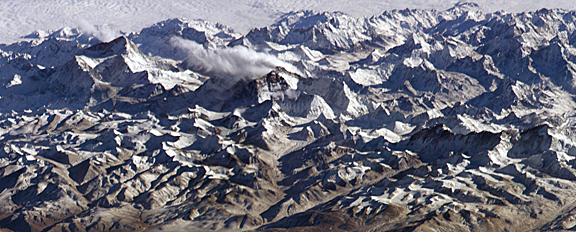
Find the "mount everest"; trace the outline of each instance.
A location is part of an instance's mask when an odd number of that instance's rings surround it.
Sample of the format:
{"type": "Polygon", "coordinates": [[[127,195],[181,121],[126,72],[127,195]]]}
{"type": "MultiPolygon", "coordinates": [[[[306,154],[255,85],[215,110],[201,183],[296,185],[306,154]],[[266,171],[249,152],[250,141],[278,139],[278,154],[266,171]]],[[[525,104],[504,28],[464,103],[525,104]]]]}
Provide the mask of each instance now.
{"type": "Polygon", "coordinates": [[[30,34],[17,43],[0,46],[0,227],[15,231],[100,231],[104,230],[233,231],[304,231],[315,230],[346,231],[438,230],[455,231],[489,231],[570,230],[576,228],[576,139],[576,80],[576,12],[555,9],[521,13],[481,13],[475,4],[461,3],[448,10],[395,10],[367,18],[354,18],[340,12],[297,11],[286,14],[274,24],[241,34],[226,26],[201,20],[171,19],[109,41],[101,41],[97,33],[90,34],[71,28],[30,34]]]}

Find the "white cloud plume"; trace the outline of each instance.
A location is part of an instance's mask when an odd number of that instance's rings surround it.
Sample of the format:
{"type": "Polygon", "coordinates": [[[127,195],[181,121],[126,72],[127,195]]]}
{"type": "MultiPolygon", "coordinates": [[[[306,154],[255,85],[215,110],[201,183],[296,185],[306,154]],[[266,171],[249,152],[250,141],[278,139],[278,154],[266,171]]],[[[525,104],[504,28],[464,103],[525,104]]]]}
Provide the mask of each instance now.
{"type": "Polygon", "coordinates": [[[91,35],[95,37],[99,40],[103,42],[108,42],[122,35],[118,32],[113,30],[105,26],[96,26],[88,22],[87,20],[83,19],[79,19],[77,22],[79,29],[83,32],[91,35]]]}
{"type": "Polygon", "coordinates": [[[229,48],[205,48],[201,45],[193,41],[184,39],[179,37],[173,37],[170,41],[172,45],[178,48],[183,49],[188,52],[189,56],[186,60],[185,63],[189,69],[212,76],[219,77],[226,77],[238,80],[243,79],[252,79],[260,77],[268,73],[279,66],[284,68],[289,71],[299,73],[297,68],[290,64],[280,60],[276,57],[270,54],[258,52],[242,46],[238,46],[229,48]]]}

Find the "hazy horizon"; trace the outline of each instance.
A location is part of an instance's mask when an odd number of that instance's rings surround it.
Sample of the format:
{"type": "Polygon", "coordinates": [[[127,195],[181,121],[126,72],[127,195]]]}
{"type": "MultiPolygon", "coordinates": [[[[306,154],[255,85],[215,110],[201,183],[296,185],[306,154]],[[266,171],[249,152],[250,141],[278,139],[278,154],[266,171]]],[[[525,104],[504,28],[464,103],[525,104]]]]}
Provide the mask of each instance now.
{"type": "Polygon", "coordinates": [[[8,43],[17,41],[21,37],[31,33],[36,30],[54,30],[65,27],[78,27],[80,23],[86,21],[96,25],[107,25],[113,29],[127,32],[136,31],[160,21],[172,18],[182,18],[201,19],[225,24],[240,32],[246,32],[255,27],[260,27],[268,25],[275,21],[277,17],[287,12],[301,10],[341,11],[355,17],[378,15],[387,10],[411,8],[416,9],[430,9],[445,10],[460,2],[476,2],[482,11],[486,13],[502,10],[509,12],[517,12],[532,11],[543,8],[560,8],[570,10],[576,10],[576,3],[566,0],[551,2],[514,0],[510,1],[501,0],[479,1],[408,0],[399,2],[390,0],[381,1],[371,0],[349,1],[339,0],[335,1],[321,0],[312,2],[299,0],[289,1],[272,0],[263,2],[250,0],[237,0],[191,1],[179,0],[167,2],[148,0],[123,0],[109,1],[105,0],[69,1],[60,0],[26,1],[7,0],[0,2],[0,28],[3,32],[0,36],[0,43],[8,43]]]}

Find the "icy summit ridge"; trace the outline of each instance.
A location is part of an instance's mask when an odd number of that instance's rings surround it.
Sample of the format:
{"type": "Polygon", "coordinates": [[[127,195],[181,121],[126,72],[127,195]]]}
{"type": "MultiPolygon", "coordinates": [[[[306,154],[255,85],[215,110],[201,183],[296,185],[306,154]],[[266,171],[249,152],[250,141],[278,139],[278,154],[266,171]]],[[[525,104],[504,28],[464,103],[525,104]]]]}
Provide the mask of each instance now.
{"type": "Polygon", "coordinates": [[[568,230],[575,228],[576,208],[573,203],[576,177],[575,63],[576,12],[560,10],[542,10],[517,14],[479,12],[475,4],[461,3],[445,11],[407,9],[388,11],[374,17],[354,18],[339,12],[300,11],[286,14],[275,24],[242,35],[225,26],[200,20],[172,19],[103,42],[98,36],[106,34],[66,28],[52,33],[38,32],[20,42],[0,47],[0,227],[15,231],[192,230],[266,231],[319,229],[356,231],[429,230],[482,231],[568,230]]]}

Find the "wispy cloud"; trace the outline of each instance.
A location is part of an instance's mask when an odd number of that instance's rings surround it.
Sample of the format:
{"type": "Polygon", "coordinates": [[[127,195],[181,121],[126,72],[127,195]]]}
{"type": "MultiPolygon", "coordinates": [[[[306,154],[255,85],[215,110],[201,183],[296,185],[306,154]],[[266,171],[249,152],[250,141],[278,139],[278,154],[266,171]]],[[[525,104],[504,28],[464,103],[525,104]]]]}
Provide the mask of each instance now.
{"type": "Polygon", "coordinates": [[[268,73],[279,66],[284,68],[292,72],[299,73],[297,68],[290,64],[285,62],[270,54],[255,51],[243,46],[239,46],[228,48],[205,48],[201,45],[193,41],[184,39],[179,37],[173,37],[170,41],[172,45],[178,48],[183,49],[188,52],[189,56],[185,61],[185,65],[190,69],[211,76],[232,78],[237,80],[244,79],[252,79],[260,77],[268,73]]]}
{"type": "Polygon", "coordinates": [[[120,36],[122,35],[117,31],[115,31],[105,26],[96,26],[88,22],[88,21],[84,19],[80,19],[77,21],[78,27],[82,32],[83,32],[91,35],[103,42],[108,42],[120,36]]]}

